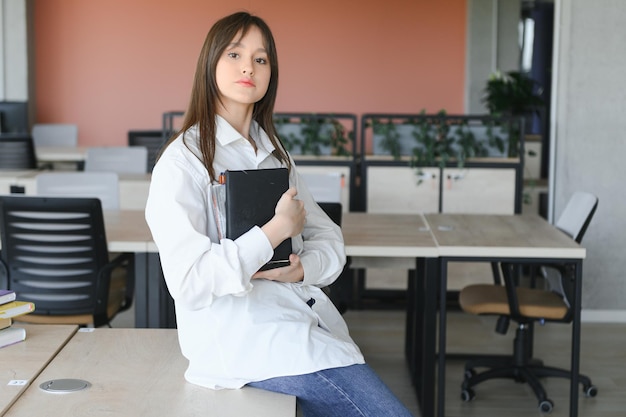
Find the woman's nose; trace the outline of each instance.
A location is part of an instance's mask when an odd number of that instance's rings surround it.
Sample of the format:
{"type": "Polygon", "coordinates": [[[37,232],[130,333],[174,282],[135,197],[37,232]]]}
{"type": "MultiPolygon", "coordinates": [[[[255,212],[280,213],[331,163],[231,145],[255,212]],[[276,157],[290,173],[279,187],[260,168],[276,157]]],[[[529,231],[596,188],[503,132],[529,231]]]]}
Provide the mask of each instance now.
{"type": "Polygon", "coordinates": [[[242,69],[243,74],[251,76],[253,75],[253,68],[252,64],[245,64],[242,69]]]}

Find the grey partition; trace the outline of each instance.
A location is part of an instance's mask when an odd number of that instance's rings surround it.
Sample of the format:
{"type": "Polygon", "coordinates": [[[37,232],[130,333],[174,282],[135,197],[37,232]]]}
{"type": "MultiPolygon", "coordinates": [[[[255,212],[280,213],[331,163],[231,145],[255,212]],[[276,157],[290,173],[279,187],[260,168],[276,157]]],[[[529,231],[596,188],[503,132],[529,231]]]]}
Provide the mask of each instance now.
{"type": "MultiPolygon", "coordinates": [[[[445,211],[445,190],[446,182],[462,180],[463,175],[451,173],[453,169],[462,169],[469,173],[474,169],[506,170],[511,172],[511,194],[513,212],[521,214],[523,197],[524,138],[523,118],[503,118],[481,115],[411,114],[364,114],[361,123],[361,206],[368,212],[368,190],[372,167],[402,167],[415,173],[414,180],[416,187],[435,181],[437,192],[437,211],[445,211]]],[[[480,198],[479,194],[471,197],[480,198]]]]}
{"type": "Polygon", "coordinates": [[[355,114],[337,113],[274,113],[274,122],[281,140],[294,159],[301,172],[313,175],[326,174],[336,174],[347,177],[341,182],[347,194],[347,201],[343,201],[344,210],[359,211],[360,198],[357,187],[357,180],[358,172],[357,165],[358,151],[356,138],[357,118],[355,114]]]}

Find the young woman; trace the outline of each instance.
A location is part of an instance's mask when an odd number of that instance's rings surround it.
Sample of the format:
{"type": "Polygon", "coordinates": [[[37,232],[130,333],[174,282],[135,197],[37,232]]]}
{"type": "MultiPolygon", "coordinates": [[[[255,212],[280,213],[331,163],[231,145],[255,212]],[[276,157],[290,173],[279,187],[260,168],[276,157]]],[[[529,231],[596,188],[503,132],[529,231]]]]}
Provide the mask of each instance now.
{"type": "Polygon", "coordinates": [[[318,206],[298,175],[293,162],[278,139],[272,118],[278,83],[278,65],[274,40],[266,22],[242,11],[221,19],[209,31],[198,61],[190,103],[180,132],[168,142],[154,169],[146,211],[146,218],[158,247],[166,283],[175,301],[178,332],[182,352],[190,363],[184,377],[190,382],[215,389],[249,386],[295,395],[304,416],[406,416],[411,415],[365,363],[360,351],[350,337],[345,321],[321,289],[334,281],[343,269],[345,256],[341,231],[318,206]],[[211,188],[217,186],[220,172],[227,170],[259,169],[289,167],[290,189],[279,199],[273,219],[261,227],[255,227],[234,241],[220,236],[211,199],[211,188]],[[292,238],[293,252],[289,266],[263,271],[258,270],[272,257],[274,247],[288,237],[292,238]]]}

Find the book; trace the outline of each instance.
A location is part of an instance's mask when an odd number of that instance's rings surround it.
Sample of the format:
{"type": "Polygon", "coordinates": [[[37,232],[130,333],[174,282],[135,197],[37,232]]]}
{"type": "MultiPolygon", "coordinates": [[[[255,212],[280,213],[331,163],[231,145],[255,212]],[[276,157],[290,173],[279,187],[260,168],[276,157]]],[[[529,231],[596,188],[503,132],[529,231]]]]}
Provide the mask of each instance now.
{"type": "MultiPolygon", "coordinates": [[[[226,238],[235,239],[247,232],[254,226],[262,226],[274,217],[276,205],[282,195],[289,187],[289,178],[287,168],[273,168],[275,169],[236,170],[225,171],[225,188],[226,238]]],[[[289,265],[289,256],[292,252],[291,238],[288,238],[275,248],[273,258],[259,270],[265,270],[289,265]]]]}
{"type": "Polygon", "coordinates": [[[0,330],[10,327],[12,324],[12,319],[10,318],[3,318],[1,319],[0,320],[0,330]]]}
{"type": "Polygon", "coordinates": [[[0,304],[4,304],[15,300],[16,296],[14,291],[4,289],[0,289],[0,304]]]}
{"type": "Polygon", "coordinates": [[[20,301],[14,301],[0,305],[0,319],[6,318],[10,318],[15,317],[33,312],[35,308],[34,303],[30,302],[20,301]]]}
{"type": "Polygon", "coordinates": [[[25,340],[26,332],[24,328],[14,327],[10,327],[0,331],[0,348],[14,344],[25,340]]]}

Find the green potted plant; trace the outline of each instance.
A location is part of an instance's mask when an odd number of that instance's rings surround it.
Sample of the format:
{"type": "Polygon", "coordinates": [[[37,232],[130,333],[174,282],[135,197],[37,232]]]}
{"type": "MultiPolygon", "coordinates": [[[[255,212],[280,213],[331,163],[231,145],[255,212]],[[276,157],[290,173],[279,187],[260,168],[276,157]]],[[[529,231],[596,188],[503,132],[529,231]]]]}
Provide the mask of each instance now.
{"type": "Polygon", "coordinates": [[[493,124],[486,124],[481,127],[484,131],[481,137],[477,136],[477,130],[475,125],[470,126],[467,119],[448,117],[446,110],[441,110],[436,114],[428,116],[423,109],[419,116],[409,118],[399,123],[393,120],[372,119],[371,124],[375,138],[374,149],[391,155],[394,160],[399,160],[402,155],[409,156],[411,167],[415,168],[419,185],[422,181],[424,175],[423,168],[432,167],[445,168],[450,161],[455,161],[458,168],[463,168],[468,158],[488,156],[491,148],[502,152],[504,148],[504,141],[495,131],[493,124]]]}
{"type": "MultiPolygon", "coordinates": [[[[543,91],[540,87],[533,79],[518,71],[511,71],[504,73],[497,71],[490,75],[484,90],[483,102],[490,113],[495,116],[520,116],[524,117],[526,122],[530,121],[533,115],[538,113],[541,108],[546,104],[542,96],[543,91]]],[[[510,139],[509,156],[513,157],[517,156],[518,145],[520,133],[515,131],[515,127],[511,126],[511,130],[510,139]]],[[[531,199],[530,194],[525,192],[523,198],[525,204],[531,204],[531,199]]],[[[530,157],[536,156],[535,151],[529,151],[525,154],[530,157]]],[[[535,180],[531,180],[529,185],[533,189],[535,180]]]]}
{"type": "Polygon", "coordinates": [[[302,115],[298,118],[288,117],[275,117],[275,123],[284,144],[288,151],[300,155],[313,155],[318,156],[322,155],[345,156],[351,155],[347,148],[352,141],[354,132],[348,132],[342,123],[331,116],[327,117],[313,114],[302,115]]]}
{"type": "MultiPolygon", "coordinates": [[[[519,71],[510,71],[505,73],[498,71],[490,75],[484,90],[484,95],[482,101],[486,106],[491,115],[499,117],[525,117],[527,121],[544,106],[544,101],[541,96],[542,90],[535,81],[519,71]]],[[[517,156],[519,137],[519,133],[512,130],[516,128],[511,126],[511,130],[509,152],[509,156],[513,157],[517,156]]]]}
{"type": "Polygon", "coordinates": [[[513,115],[525,115],[535,111],[544,104],[543,98],[541,96],[541,90],[535,81],[519,71],[512,71],[504,73],[497,71],[491,74],[485,87],[483,101],[492,115],[506,116],[513,115]]]}

